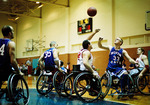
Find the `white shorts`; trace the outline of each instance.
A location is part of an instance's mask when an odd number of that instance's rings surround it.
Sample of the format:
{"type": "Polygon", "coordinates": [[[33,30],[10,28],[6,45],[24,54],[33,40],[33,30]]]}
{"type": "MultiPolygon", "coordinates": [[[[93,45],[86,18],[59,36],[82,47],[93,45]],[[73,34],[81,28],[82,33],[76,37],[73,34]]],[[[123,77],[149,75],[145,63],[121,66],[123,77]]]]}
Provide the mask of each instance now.
{"type": "Polygon", "coordinates": [[[116,72],[118,73],[111,72],[108,70],[111,76],[115,76],[119,78],[126,72],[128,72],[126,70],[122,70],[118,72],[120,73],[116,72]]]}
{"type": "Polygon", "coordinates": [[[132,75],[137,74],[143,70],[143,68],[137,68],[139,69],[134,69],[130,70],[130,75],[132,75]]]}

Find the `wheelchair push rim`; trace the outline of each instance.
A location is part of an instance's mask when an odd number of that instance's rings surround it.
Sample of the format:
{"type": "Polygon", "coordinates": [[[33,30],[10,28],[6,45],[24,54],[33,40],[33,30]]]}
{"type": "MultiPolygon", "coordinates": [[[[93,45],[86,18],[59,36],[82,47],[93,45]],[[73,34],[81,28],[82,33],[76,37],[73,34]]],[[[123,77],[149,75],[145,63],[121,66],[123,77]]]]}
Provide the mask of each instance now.
{"type": "Polygon", "coordinates": [[[93,76],[92,74],[88,72],[83,72],[85,73],[79,73],[81,74],[77,75],[74,81],[74,89],[76,94],[79,98],[80,99],[83,101],[88,102],[92,102],[96,100],[97,100],[101,93],[101,87],[100,80],[94,77],[93,76]]]}
{"type": "Polygon", "coordinates": [[[36,85],[36,89],[39,94],[45,95],[52,91],[53,87],[53,80],[52,82],[53,76],[51,75],[47,75],[43,73],[41,73],[38,78],[37,81],[36,85]]]}
{"type": "Polygon", "coordinates": [[[69,97],[71,98],[72,97],[76,97],[76,95],[73,87],[74,75],[75,74],[71,73],[65,78],[63,86],[65,94],[69,97]]]}
{"type": "Polygon", "coordinates": [[[24,78],[23,77],[23,76],[17,74],[13,74],[9,79],[8,84],[8,91],[12,101],[13,102],[17,104],[21,104],[24,103],[24,105],[27,105],[29,102],[29,91],[28,86],[24,78]]]}
{"type": "Polygon", "coordinates": [[[105,73],[105,75],[104,73],[100,80],[101,82],[101,86],[102,92],[100,96],[101,99],[104,99],[108,93],[110,89],[111,83],[110,81],[113,79],[111,78],[109,73],[105,73]]]}
{"type": "Polygon", "coordinates": [[[56,71],[53,77],[53,85],[55,89],[55,90],[58,94],[60,96],[66,96],[66,94],[65,94],[63,86],[65,78],[67,75],[65,72],[56,71]]]}
{"type": "Polygon", "coordinates": [[[137,82],[136,82],[138,90],[143,94],[146,95],[150,95],[150,73],[148,73],[144,74],[140,79],[139,75],[137,78],[137,82]]]}

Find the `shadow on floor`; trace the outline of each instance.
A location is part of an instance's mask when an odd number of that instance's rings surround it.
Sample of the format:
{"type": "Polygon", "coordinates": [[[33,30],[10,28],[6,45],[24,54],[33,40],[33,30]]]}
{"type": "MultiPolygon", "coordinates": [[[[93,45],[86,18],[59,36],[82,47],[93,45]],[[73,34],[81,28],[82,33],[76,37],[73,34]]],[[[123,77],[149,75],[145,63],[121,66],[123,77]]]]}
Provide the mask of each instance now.
{"type": "MultiPolygon", "coordinates": [[[[36,89],[31,89],[29,90],[30,96],[30,98],[29,105],[128,105],[126,104],[118,103],[109,101],[99,100],[95,102],[89,103],[87,103],[83,102],[76,98],[70,99],[66,97],[59,97],[55,92],[51,92],[46,96],[41,95],[37,93],[36,89]]],[[[0,99],[0,105],[12,105],[12,103],[7,101],[3,98],[4,99],[0,99]]]]}

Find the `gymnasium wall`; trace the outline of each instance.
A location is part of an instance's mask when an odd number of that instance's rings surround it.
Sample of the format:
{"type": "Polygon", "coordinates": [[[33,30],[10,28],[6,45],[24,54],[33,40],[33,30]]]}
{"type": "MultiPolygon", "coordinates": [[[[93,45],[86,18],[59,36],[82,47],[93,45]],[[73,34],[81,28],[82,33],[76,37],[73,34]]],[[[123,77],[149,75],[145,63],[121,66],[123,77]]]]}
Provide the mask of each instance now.
{"type": "Polygon", "coordinates": [[[3,37],[1,30],[4,25],[11,25],[14,29],[14,37],[13,41],[17,42],[16,41],[16,28],[17,24],[14,22],[8,20],[8,15],[4,14],[1,14],[0,12],[0,38],[4,38],[3,37]]]}
{"type": "MultiPolygon", "coordinates": [[[[117,37],[123,37],[124,43],[122,47],[132,52],[134,48],[141,47],[150,47],[150,31],[145,31],[144,25],[145,23],[145,12],[150,10],[150,0],[70,0],[70,7],[68,7],[52,4],[47,4],[42,7],[41,12],[41,18],[25,17],[20,17],[20,19],[15,22],[9,21],[7,19],[7,15],[0,15],[0,23],[1,23],[0,27],[5,24],[9,24],[13,26],[15,30],[15,37],[14,41],[16,42],[16,56],[19,62],[24,62],[28,58],[35,58],[40,56],[43,52],[49,48],[50,41],[57,41],[59,46],[60,57],[64,62],[66,66],[67,61],[72,64],[76,64],[77,52],[82,48],[81,44],[83,40],[87,38],[91,33],[84,34],[80,35],[77,34],[77,21],[90,17],[87,14],[87,9],[92,6],[97,9],[97,15],[93,19],[93,31],[98,28],[102,30],[95,35],[91,41],[94,48],[92,51],[93,56],[96,56],[94,63],[96,67],[100,69],[100,74],[103,73],[108,61],[108,57],[106,60],[104,55],[108,55],[108,52],[104,50],[98,48],[97,43],[99,36],[104,37],[103,45],[113,45],[114,39],[117,37]],[[29,39],[33,39],[33,47],[36,48],[32,51],[26,51],[27,44],[27,40],[31,40],[29,39]],[[97,63],[97,59],[99,62],[101,63],[97,63]]],[[[41,10],[36,10],[38,12],[41,10]]],[[[135,56],[136,54],[132,55],[135,56]]]]}
{"type": "MultiPolygon", "coordinates": [[[[105,51],[107,50],[103,51],[93,51],[92,54],[94,59],[93,60],[93,64],[98,70],[99,75],[102,76],[102,74],[104,74],[108,63],[109,51],[105,51]]],[[[70,62],[70,67],[71,71],[73,69],[73,65],[76,65],[77,63],[77,53],[73,53],[71,54],[62,54],[59,56],[60,60],[62,60],[64,62],[64,66],[66,67],[68,62],[70,62]]],[[[125,49],[132,58],[137,58],[138,56],[136,52],[137,52],[137,48],[125,48],[125,49]]],[[[25,62],[29,59],[27,58],[18,58],[17,60],[19,64],[24,63],[25,65],[25,62]]],[[[148,55],[148,51],[150,51],[150,47],[143,47],[145,51],[145,55],[149,56],[148,55]]],[[[130,62],[126,59],[125,58],[125,63],[127,67],[127,71],[130,64],[130,62]]],[[[40,58],[38,57],[32,57],[30,58],[32,62],[33,58],[34,59],[40,58]]]]}
{"type": "Polygon", "coordinates": [[[145,15],[146,15],[145,13],[146,11],[150,11],[150,5],[149,7],[150,1],[150,0],[114,0],[114,19],[115,17],[114,21],[115,31],[116,36],[118,36],[122,37],[136,35],[136,36],[142,34],[150,33],[149,31],[145,31],[144,24],[145,26],[145,18],[146,20],[145,15]]]}
{"type": "MultiPolygon", "coordinates": [[[[46,36],[45,41],[45,47],[46,48],[38,49],[42,51],[37,54],[37,55],[49,48],[49,42],[53,40],[57,41],[60,47],[59,46],[60,55],[60,59],[64,61],[65,67],[68,61],[69,63],[70,61],[71,69],[73,64],[76,64],[77,56],[77,52],[82,48],[81,44],[83,40],[87,38],[91,33],[80,35],[77,34],[77,21],[82,19],[89,18],[89,17],[86,12],[88,7],[93,6],[98,9],[97,10],[97,14],[93,19],[93,29],[94,31],[97,27],[101,29],[101,31],[95,35],[91,41],[94,47],[92,51],[93,56],[95,57],[94,60],[94,65],[99,69],[100,69],[98,73],[103,74],[108,62],[108,51],[102,50],[98,48],[97,43],[98,37],[100,36],[104,37],[103,45],[104,44],[108,44],[113,45],[113,44],[115,37],[122,37],[124,41],[124,45],[122,47],[128,50],[132,57],[136,56],[136,53],[132,55],[132,51],[136,52],[136,48],[140,46],[141,47],[145,47],[150,45],[150,37],[149,31],[145,31],[144,27],[145,21],[145,12],[150,9],[149,5],[150,1],[148,0],[112,0],[70,0],[70,7],[65,7],[51,4],[45,5],[42,9],[42,19],[38,22],[40,26],[40,31],[36,31],[38,36],[41,38],[46,36]]],[[[17,25],[20,26],[20,24],[25,25],[26,24],[21,22],[24,21],[29,21],[30,25],[32,23],[34,28],[39,27],[38,25],[33,25],[35,24],[31,21],[34,19],[27,18],[23,18],[23,20],[19,20],[20,22],[21,23],[17,25]]],[[[35,51],[31,52],[25,52],[28,54],[24,57],[29,56],[33,56],[35,52],[35,51]]],[[[36,39],[37,39],[36,36],[31,36],[29,37],[36,39]]],[[[25,34],[30,35],[30,30],[29,33],[25,34]]],[[[128,61],[127,63],[127,67],[129,65],[128,61]]],[[[34,21],[39,20],[38,18],[34,21]]],[[[22,40],[22,44],[24,45],[22,40]]]]}
{"type": "MultiPolygon", "coordinates": [[[[99,75],[102,76],[102,74],[104,74],[108,63],[109,51],[96,51],[92,52],[92,54],[94,59],[93,60],[93,64],[98,70],[99,75]]],[[[71,53],[73,54],[69,54],[69,57],[70,67],[72,71],[72,65],[76,65],[77,63],[77,53],[71,53]]],[[[137,49],[138,47],[136,48],[125,48],[125,49],[132,58],[136,58],[138,57],[137,53],[137,49]]],[[[143,47],[145,51],[145,55],[149,56],[148,55],[148,51],[150,51],[150,47],[143,47]]],[[[125,62],[127,67],[127,71],[128,70],[130,63],[126,58],[125,62]]],[[[67,55],[62,55],[60,59],[65,60],[67,55]]],[[[66,67],[66,63],[68,62],[64,62],[64,63],[66,67]]]]}
{"type": "Polygon", "coordinates": [[[36,56],[40,56],[38,55],[40,54],[38,50],[31,51],[27,52],[26,50],[27,44],[27,40],[34,39],[35,42],[37,38],[38,40],[40,37],[40,33],[41,29],[40,29],[41,27],[40,22],[41,20],[37,18],[30,17],[26,17],[22,18],[22,17],[18,20],[17,25],[17,44],[16,49],[17,47],[16,51],[17,49],[17,58],[24,58],[36,56]]]}
{"type": "Polygon", "coordinates": [[[149,46],[150,42],[150,31],[145,31],[144,27],[145,21],[145,12],[150,10],[150,6],[147,4],[150,4],[150,0],[94,0],[70,0],[70,7],[68,7],[52,4],[47,4],[42,7],[41,12],[41,18],[25,17],[21,17],[17,22],[17,58],[24,58],[36,56],[40,56],[43,52],[49,48],[50,41],[58,41],[60,55],[63,54],[68,54],[76,53],[82,48],[81,44],[83,40],[87,38],[91,33],[84,34],[80,35],[77,34],[77,21],[90,17],[87,14],[87,9],[93,5],[97,10],[97,15],[93,17],[93,31],[98,28],[102,30],[95,35],[91,41],[94,47],[93,51],[104,51],[98,48],[97,43],[99,36],[102,36],[104,39],[103,44],[108,45],[113,45],[114,39],[119,36],[123,38],[124,42],[123,48],[132,48],[140,46],[142,47],[149,46]],[[26,51],[25,47],[27,47],[26,41],[33,38],[33,46],[36,47],[36,50],[30,51],[26,51]]]}

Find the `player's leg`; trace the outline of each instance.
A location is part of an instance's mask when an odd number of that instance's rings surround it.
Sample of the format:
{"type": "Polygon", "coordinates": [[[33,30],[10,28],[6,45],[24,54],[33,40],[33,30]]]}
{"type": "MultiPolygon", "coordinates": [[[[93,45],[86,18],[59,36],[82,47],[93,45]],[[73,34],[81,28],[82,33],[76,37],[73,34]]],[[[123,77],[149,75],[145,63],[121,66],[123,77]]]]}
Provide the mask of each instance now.
{"type": "Polygon", "coordinates": [[[125,70],[120,70],[117,74],[118,77],[120,78],[121,90],[122,93],[125,93],[125,86],[127,85],[128,77],[128,72],[125,70]]]}

